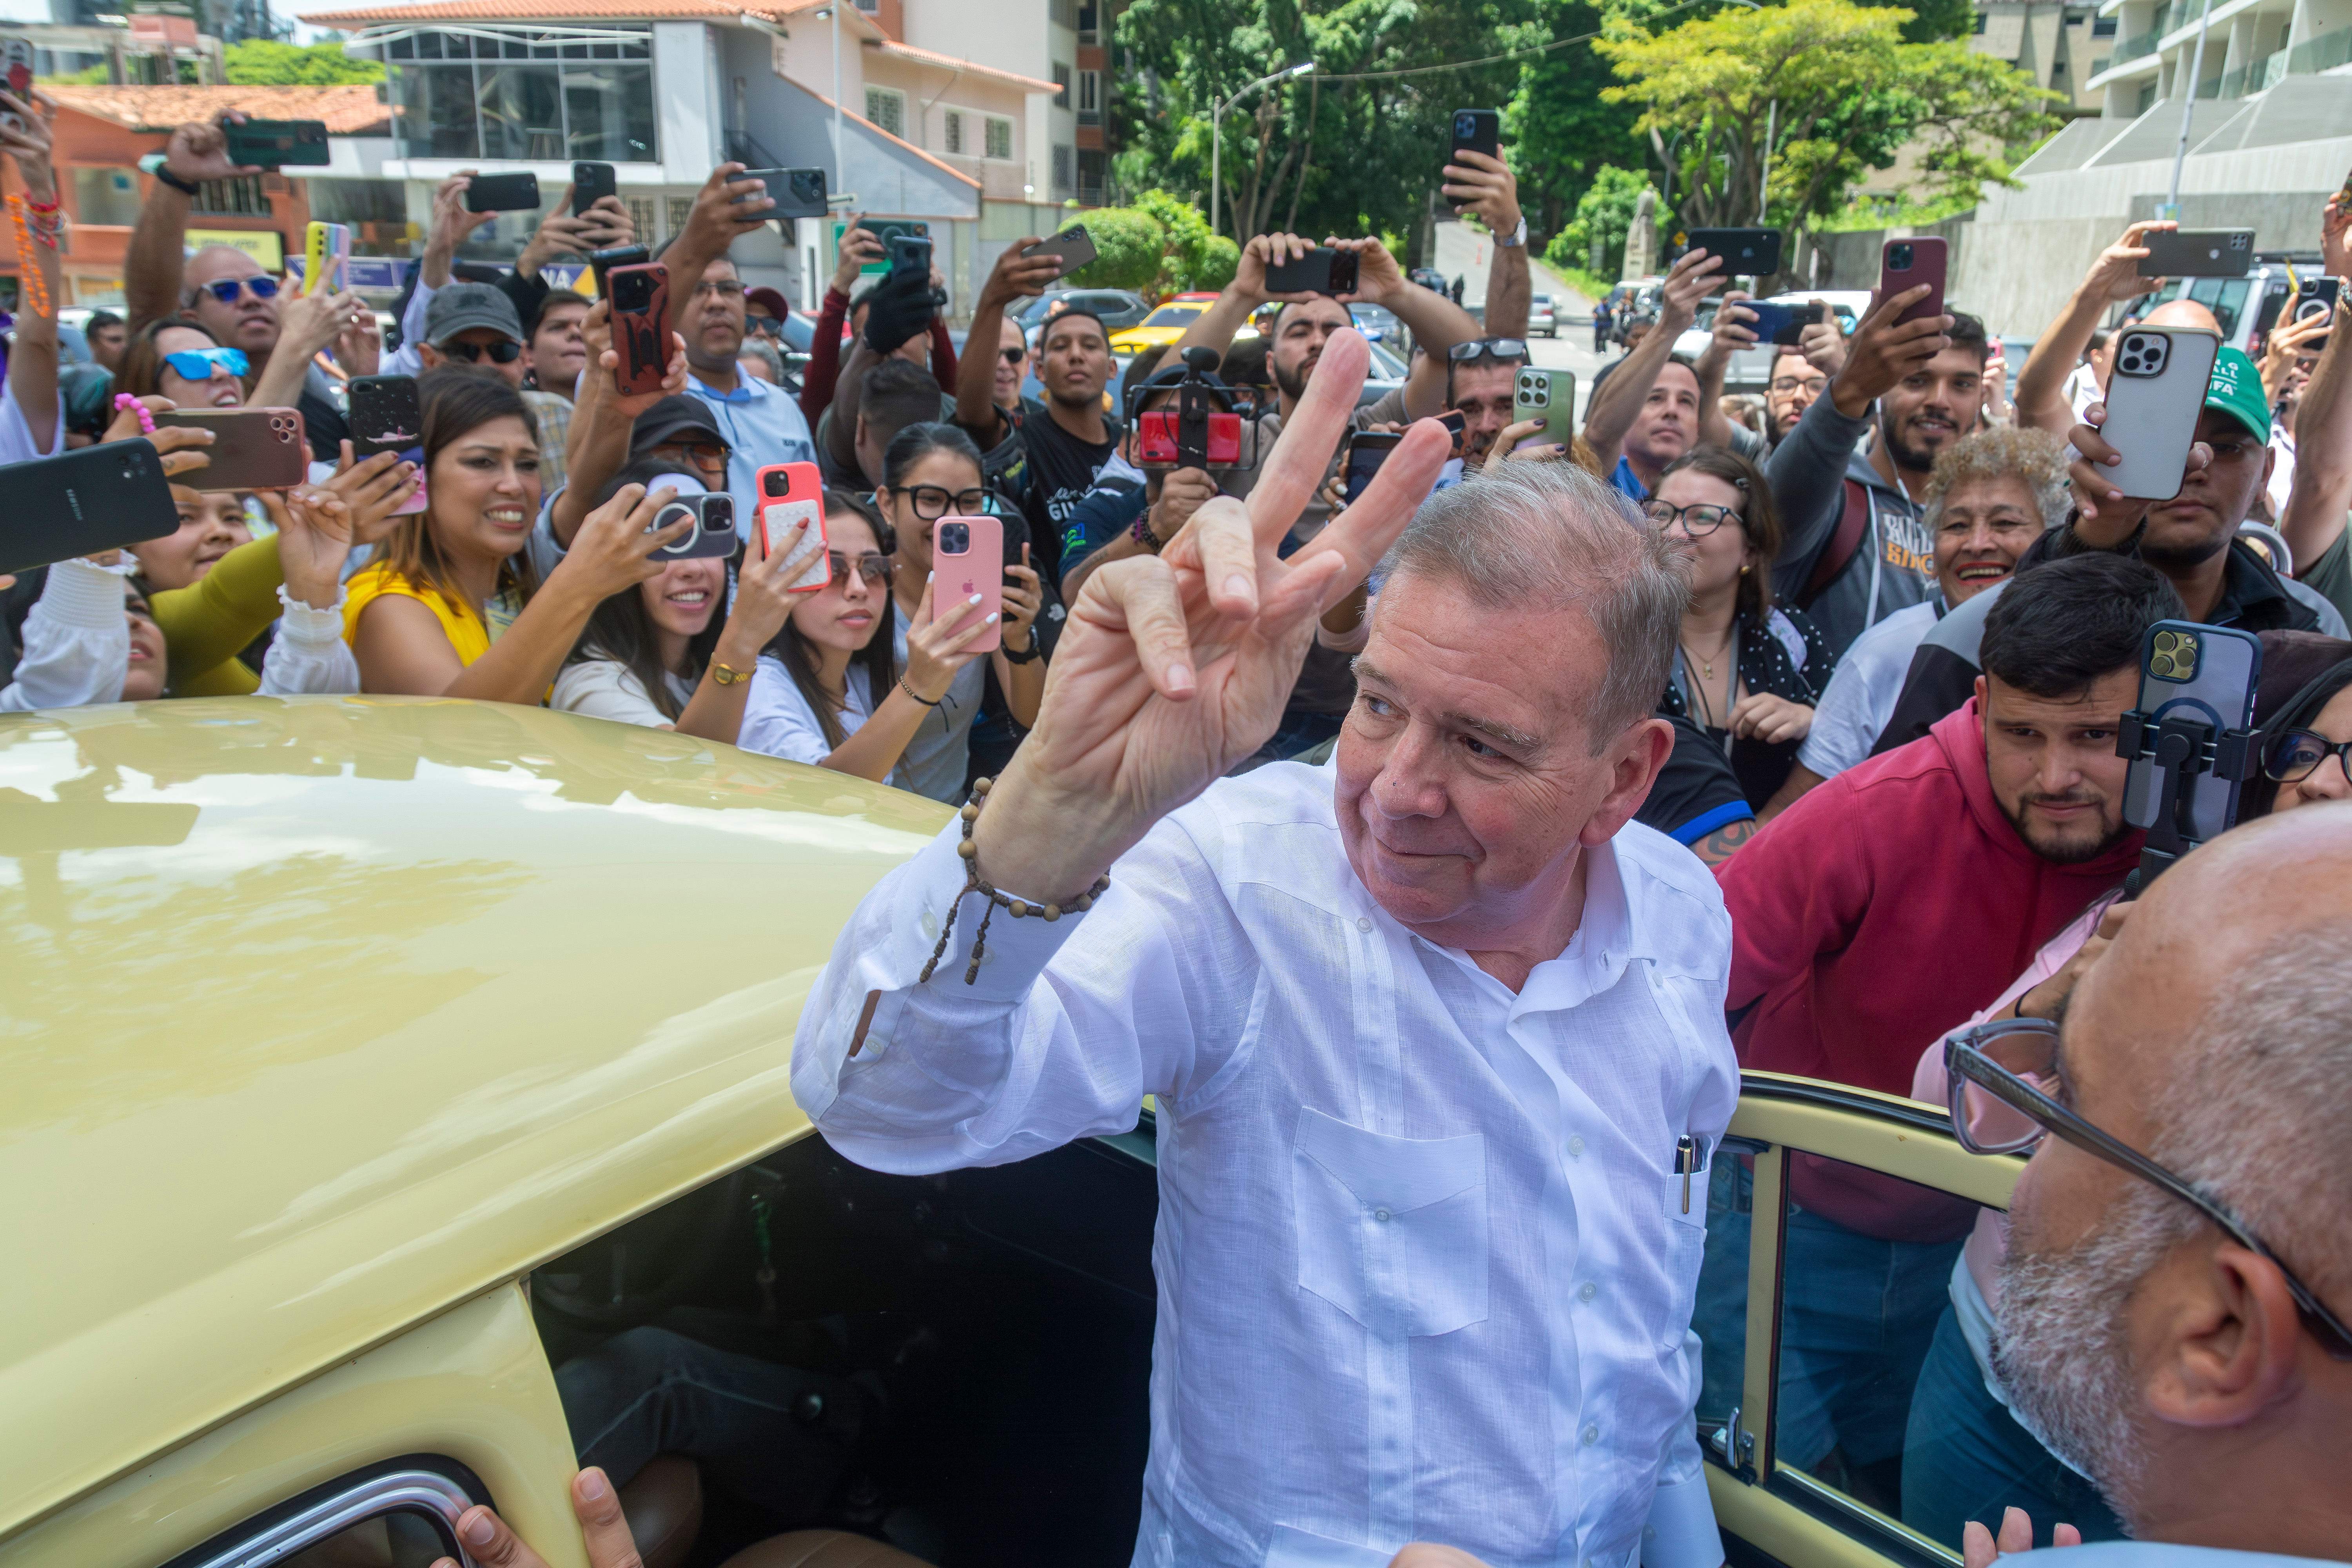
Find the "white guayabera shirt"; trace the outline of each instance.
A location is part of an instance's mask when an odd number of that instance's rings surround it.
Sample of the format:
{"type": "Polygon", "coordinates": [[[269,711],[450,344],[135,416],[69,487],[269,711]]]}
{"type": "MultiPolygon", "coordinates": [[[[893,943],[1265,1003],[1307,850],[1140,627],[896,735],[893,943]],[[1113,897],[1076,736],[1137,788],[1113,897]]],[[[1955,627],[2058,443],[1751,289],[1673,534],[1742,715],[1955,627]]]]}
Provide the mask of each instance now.
{"type": "Polygon", "coordinates": [[[1213,785],[1118,861],[1109,892],[1084,918],[993,920],[977,985],[962,984],[981,900],[968,897],[933,980],[916,982],[964,875],[956,826],[875,888],[845,930],[799,1025],[793,1088],[834,1148],[867,1167],[905,1173],[1005,1163],[1134,1125],[1143,1095],[1157,1095],[1160,1206],[1151,1438],[1137,1564],[1378,1565],[1412,1539],[1454,1543],[1494,1563],[1716,1568],[1723,1561],[1694,1431],[1700,1360],[1689,1326],[1703,1245],[1705,1175],[1685,1214],[1676,1140],[1719,1141],[1738,1094],[1736,1060],[1722,1021],[1730,926],[1714,881],[1696,858],[1662,835],[1630,825],[1591,857],[1582,930],[1515,994],[1456,952],[1412,936],[1375,904],[1347,862],[1335,817],[1333,769],[1279,763],[1213,785]],[[869,993],[880,994],[858,1054],[847,1054],[869,993]]]}

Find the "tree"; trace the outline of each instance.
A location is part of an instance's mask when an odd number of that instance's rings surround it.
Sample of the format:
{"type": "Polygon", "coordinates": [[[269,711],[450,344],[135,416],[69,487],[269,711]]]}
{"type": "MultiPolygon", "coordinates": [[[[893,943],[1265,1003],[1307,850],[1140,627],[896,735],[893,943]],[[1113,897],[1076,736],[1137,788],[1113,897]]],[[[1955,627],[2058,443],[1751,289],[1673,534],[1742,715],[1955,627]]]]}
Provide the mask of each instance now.
{"type": "Polygon", "coordinates": [[[1624,248],[1641,194],[1652,186],[1646,174],[1603,163],[1579,202],[1572,220],[1558,232],[1546,253],[1546,259],[1557,267],[1583,269],[1607,279],[1617,276],[1622,266],[1624,248]]]}
{"type": "MultiPolygon", "coordinates": [[[[1507,153],[1518,181],[1519,196],[1536,243],[1560,234],[1603,166],[1642,163],[1644,145],[1633,130],[1641,111],[1632,105],[1604,100],[1602,91],[1617,82],[1608,62],[1587,43],[1574,42],[1523,61],[1517,89],[1504,110],[1507,153]]],[[[1592,0],[1538,0],[1543,42],[1579,39],[1601,29],[1604,13],[1592,0]]],[[[1569,265],[1584,267],[1584,247],[1569,265]]]]}
{"type": "Polygon", "coordinates": [[[1083,224],[1097,247],[1097,259],[1069,275],[1070,282],[1082,287],[1140,290],[1151,286],[1160,273],[1166,248],[1167,230],[1153,217],[1130,209],[1107,208],[1086,212],[1083,224]]]}
{"type": "Polygon", "coordinates": [[[1770,223],[1801,234],[1810,222],[1838,209],[1867,170],[1890,167],[1906,143],[1919,148],[1918,165],[1929,199],[1975,201],[1986,183],[2012,184],[1997,154],[2001,145],[2031,141],[2053,124],[2042,110],[2053,97],[2008,63],[1953,41],[1906,43],[1902,31],[1915,13],[1897,7],[1864,7],[1844,0],[1790,0],[1762,10],[1729,9],[1659,33],[1625,22],[1595,44],[1622,80],[1602,97],[1640,109],[1637,124],[1665,168],[1674,212],[1683,227],[1770,223]],[[1769,192],[1759,193],[1766,154],[1770,159],[1769,192]]]}
{"type": "Polygon", "coordinates": [[[1134,199],[1133,209],[1156,220],[1165,232],[1165,248],[1156,281],[1157,291],[1163,296],[1179,291],[1218,291],[1231,281],[1238,264],[1239,247],[1229,237],[1212,234],[1199,208],[1162,189],[1153,189],[1134,199]]]}
{"type": "Polygon", "coordinates": [[[383,69],[380,62],[352,59],[344,55],[340,45],[329,41],[306,47],[263,39],[250,39],[229,45],[224,52],[225,73],[229,83],[236,85],[299,85],[316,86],[375,83],[383,79],[383,69]]]}

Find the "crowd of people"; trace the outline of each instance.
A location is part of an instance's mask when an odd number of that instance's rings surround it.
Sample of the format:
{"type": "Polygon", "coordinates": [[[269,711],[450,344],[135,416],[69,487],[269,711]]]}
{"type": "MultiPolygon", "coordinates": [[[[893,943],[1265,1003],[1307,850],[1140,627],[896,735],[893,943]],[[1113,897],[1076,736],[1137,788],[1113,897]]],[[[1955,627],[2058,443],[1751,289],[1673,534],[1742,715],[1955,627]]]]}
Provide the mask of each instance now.
{"type": "MultiPolygon", "coordinates": [[[[2010,1216],[1809,1156],[1791,1163],[1780,1453],[1978,1563],[2026,1545],[2124,1537],[2334,1557],[2299,1485],[2352,1405],[2340,1342],[2352,1256],[2317,1131],[2347,1108],[2340,892],[2352,797],[2352,347],[2287,311],[2252,356],[2221,348],[2174,498],[2129,501],[2105,482],[2108,314],[2152,292],[2143,222],[2102,253],[2014,380],[1969,313],[1907,317],[1921,286],[1776,350],[1759,406],[1724,394],[1757,315],[1705,249],[1684,255],[1565,441],[1511,422],[1530,296],[1525,226],[1504,160],[1458,153],[1443,193],[1495,237],[1483,321],[1360,237],[1352,291],[1286,294],[1269,278],[1315,242],[1261,234],[1179,342],[1121,366],[1102,318],[1066,300],[1031,331],[1015,312],[1060,281],[1057,257],[1006,247],[952,336],[942,278],[898,269],[852,215],[797,378],[774,346],[790,302],[743,279],[730,247],[769,220],[764,184],[721,164],[669,241],[661,384],[625,393],[609,301],[549,286],[549,264],[636,238],[620,201],[556,205],[509,269],[467,268],[467,174],[446,181],[390,346],[358,296],[271,277],[240,250],[184,245],[193,188],[235,174],[218,124],[178,127],[131,237],[122,315],[91,319],[87,344],[110,378],[100,429],[73,428],[54,310],[20,309],[0,401],[0,461],[51,457],[79,440],[152,442],[172,483],[176,532],[26,573],[6,591],[7,711],[168,697],[371,692],[544,704],[895,784],[963,811],[859,909],[802,1021],[794,1091],[835,1148],[883,1171],[997,1163],[1128,1125],[1157,1096],[1164,1217],[1142,1563],[1372,1563],[1417,1534],[1500,1560],[1720,1563],[1694,1422],[1738,1399],[1750,1179],[1719,1147],[1746,1066],[1962,1108],[1990,1093],[2041,1142],[2010,1216]],[[2253,819],[2127,900],[2141,848],[2116,744],[2151,628],[2172,619],[2260,635],[2253,819]],[[299,409],[312,461],[290,489],[207,489],[208,435],[156,415],[239,406],[299,409]],[[415,448],[355,457],[342,383],[413,374],[425,418],[415,448]],[[941,591],[941,524],[987,515],[1002,525],[1001,608],[941,591]],[[757,475],[786,463],[817,468],[823,524],[762,547],[757,475]],[[1369,402],[1352,305],[1381,306],[1412,336],[1407,377],[1369,402]],[[1150,422],[1204,397],[1238,434],[1205,463],[1166,460],[1150,422]],[[671,500],[726,494],[741,521],[732,554],[674,556],[691,523],[654,524],[671,500]],[[1697,1175],[1706,1200],[1659,1233],[1658,1183],[1697,1175]],[[1706,354],[1673,353],[1706,300],[1718,300],[1706,354]],[[1367,487],[1347,481],[1357,446],[1387,454],[1367,487]],[[1291,1193],[1280,1217],[1231,1193],[1291,1193]],[[2252,1500],[2200,1504],[2227,1474],[2252,1500]]],[[[0,93],[0,139],[35,214],[57,210],[45,106],[0,93]]],[[[27,302],[55,298],[55,244],[20,233],[27,302]]],[[[2326,273],[2352,277],[2352,209],[2319,215],[2326,273]]],[[[2144,322],[2220,332],[2205,306],[2175,300],[2144,322]]]]}

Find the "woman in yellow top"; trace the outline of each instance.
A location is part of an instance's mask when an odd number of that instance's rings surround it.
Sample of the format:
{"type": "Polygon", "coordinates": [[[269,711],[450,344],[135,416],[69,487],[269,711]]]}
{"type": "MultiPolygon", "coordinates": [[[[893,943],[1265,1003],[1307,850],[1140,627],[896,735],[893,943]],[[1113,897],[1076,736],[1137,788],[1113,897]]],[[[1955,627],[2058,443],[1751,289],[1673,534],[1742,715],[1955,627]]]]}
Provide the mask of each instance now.
{"type": "Polygon", "coordinates": [[[664,563],[649,556],[689,532],[689,522],[648,533],[654,509],[641,486],[626,486],[586,519],[565,556],[542,585],[534,580],[524,548],[540,510],[539,445],[533,417],[517,392],[500,378],[446,370],[421,379],[427,509],[401,519],[372,565],[349,583],[345,626],[367,692],[441,696],[539,704],[596,606],[606,597],[659,574],[664,563]]]}

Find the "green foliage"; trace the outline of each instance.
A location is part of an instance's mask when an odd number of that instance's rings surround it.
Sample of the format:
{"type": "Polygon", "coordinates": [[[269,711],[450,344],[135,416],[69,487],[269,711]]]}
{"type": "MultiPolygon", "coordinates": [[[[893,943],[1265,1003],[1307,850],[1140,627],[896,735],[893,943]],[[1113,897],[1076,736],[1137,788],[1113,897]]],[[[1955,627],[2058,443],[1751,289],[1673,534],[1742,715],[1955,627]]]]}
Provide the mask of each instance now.
{"type": "MultiPolygon", "coordinates": [[[[1573,43],[1523,61],[1516,92],[1504,110],[1508,157],[1517,179],[1520,202],[1536,242],[1559,235],[1603,164],[1646,165],[1646,144],[1633,132],[1640,110],[1630,105],[1603,100],[1601,92],[1617,82],[1610,65],[1587,43],[1573,43]]],[[[1592,0],[1537,0],[1541,36],[1535,42],[1578,38],[1602,28],[1603,9],[1592,0]]],[[[1583,248],[1579,246],[1577,265],[1582,265],[1583,248]]]]}
{"type": "Polygon", "coordinates": [[[1076,286],[1141,290],[1152,285],[1160,273],[1168,232],[1154,217],[1131,209],[1105,208],[1085,213],[1085,226],[1097,250],[1097,259],[1069,276],[1076,286]]]}
{"type": "Polygon", "coordinates": [[[1559,268],[1581,268],[1597,275],[1614,278],[1622,266],[1624,248],[1641,194],[1652,185],[1646,173],[1602,163],[1579,202],[1572,219],[1555,237],[1544,253],[1547,263],[1559,268]]]}
{"type": "Polygon", "coordinates": [[[37,80],[66,85],[84,85],[92,86],[110,85],[112,79],[110,68],[106,63],[101,62],[74,72],[40,77],[37,80]]]}
{"type": "Polygon", "coordinates": [[[339,44],[329,42],[304,47],[272,40],[250,39],[229,45],[223,53],[226,81],[236,85],[293,85],[320,86],[381,82],[384,72],[380,62],[352,59],[344,56],[339,44]]]}
{"type": "Polygon", "coordinates": [[[1973,30],[1975,16],[1975,0],[1912,0],[1911,6],[1916,15],[1902,26],[1904,41],[1914,43],[1966,39],[1973,30]]]}
{"type": "Polygon", "coordinates": [[[1221,289],[1232,278],[1238,265],[1239,247],[1230,238],[1212,234],[1202,213],[1191,203],[1162,189],[1154,188],[1135,198],[1131,209],[1160,223],[1164,234],[1164,250],[1154,284],[1155,292],[1161,297],[1177,292],[1221,289]]]}

